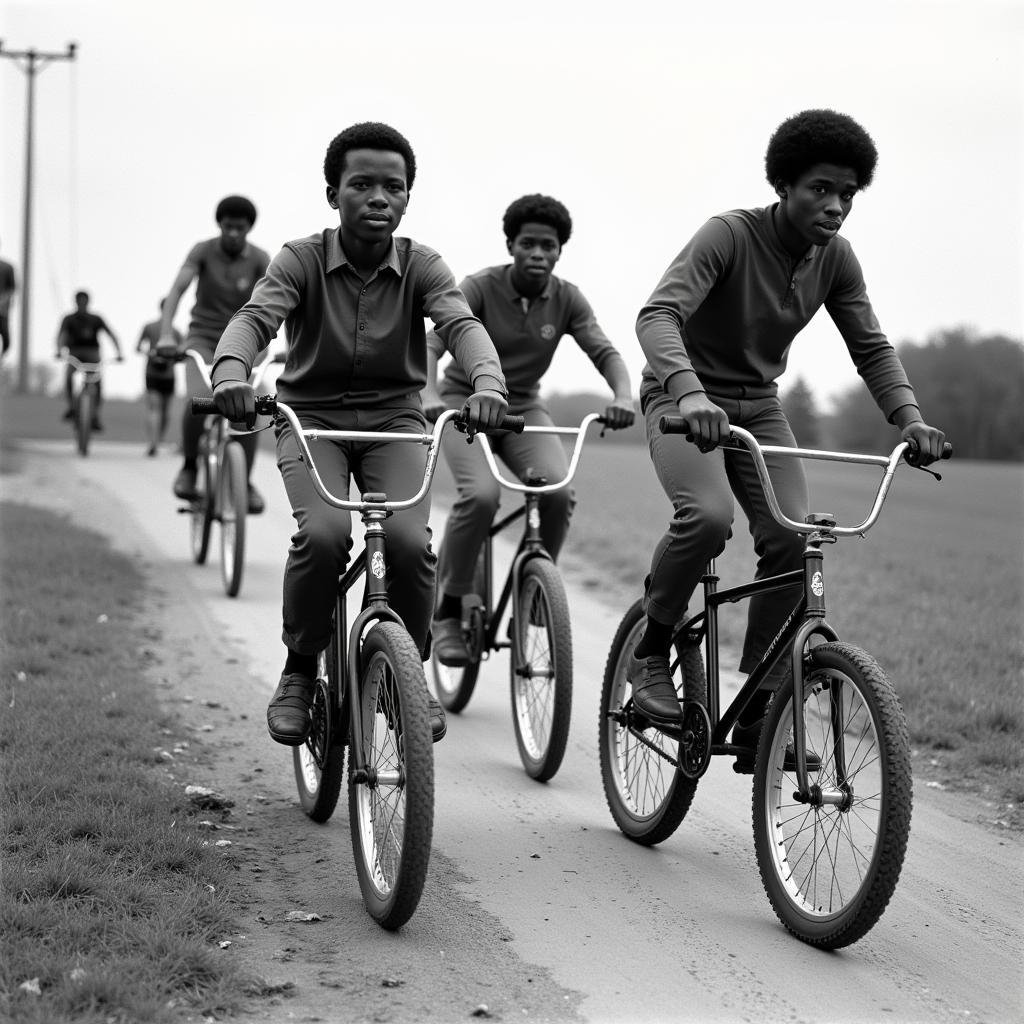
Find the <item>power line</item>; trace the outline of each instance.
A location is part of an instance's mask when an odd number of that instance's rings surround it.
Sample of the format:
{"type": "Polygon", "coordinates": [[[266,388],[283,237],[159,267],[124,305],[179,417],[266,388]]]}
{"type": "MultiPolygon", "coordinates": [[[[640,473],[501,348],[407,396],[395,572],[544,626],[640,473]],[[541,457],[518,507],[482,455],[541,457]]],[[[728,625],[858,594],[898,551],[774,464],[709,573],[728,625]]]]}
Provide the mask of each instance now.
{"type": "Polygon", "coordinates": [[[23,235],[21,326],[19,341],[20,358],[17,383],[17,391],[24,394],[28,391],[31,270],[33,164],[34,90],[36,74],[50,63],[61,60],[74,61],[78,45],[69,42],[64,53],[40,51],[33,49],[19,51],[7,50],[0,39],[0,57],[12,58],[27,76],[25,179],[23,235]]]}

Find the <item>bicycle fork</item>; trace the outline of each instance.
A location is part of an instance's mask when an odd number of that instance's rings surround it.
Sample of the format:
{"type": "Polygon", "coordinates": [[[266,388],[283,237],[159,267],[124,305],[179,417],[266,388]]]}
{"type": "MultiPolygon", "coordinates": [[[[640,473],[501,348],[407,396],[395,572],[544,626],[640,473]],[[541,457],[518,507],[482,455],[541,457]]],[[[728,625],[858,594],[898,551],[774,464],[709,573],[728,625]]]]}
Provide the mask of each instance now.
{"type": "MultiPolygon", "coordinates": [[[[540,535],[540,526],[539,495],[529,492],[525,494],[525,507],[526,527],[512,565],[510,576],[513,616],[521,611],[520,602],[522,571],[526,563],[534,558],[541,557],[550,560],[550,556],[544,548],[540,535]]],[[[521,648],[523,630],[511,628],[512,663],[518,675],[528,675],[525,653],[521,648]]],[[[543,484],[545,479],[530,477],[525,481],[529,484],[543,484]]]]}

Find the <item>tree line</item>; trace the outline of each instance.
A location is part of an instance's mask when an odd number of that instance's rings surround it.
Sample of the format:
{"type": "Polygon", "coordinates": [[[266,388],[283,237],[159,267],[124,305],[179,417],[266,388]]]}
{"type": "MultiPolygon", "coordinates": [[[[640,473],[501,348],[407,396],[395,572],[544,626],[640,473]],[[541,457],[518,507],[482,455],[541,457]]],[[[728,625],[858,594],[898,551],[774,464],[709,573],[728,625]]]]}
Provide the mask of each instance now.
{"type": "MultiPolygon", "coordinates": [[[[981,335],[966,326],[936,332],[923,343],[907,341],[896,346],[916,394],[926,421],[945,430],[959,458],[1024,461],[1024,344],[1005,335],[981,335]]],[[[787,385],[785,376],[780,382],[781,401],[801,447],[868,452],[891,450],[900,438],[895,428],[884,420],[865,386],[858,382],[836,399],[830,411],[823,411],[812,387],[800,376],[787,385]]],[[[563,425],[579,423],[585,413],[602,410],[608,404],[608,396],[589,394],[553,394],[546,398],[554,420],[563,425]]],[[[631,429],[607,434],[604,443],[646,444],[643,427],[638,421],[631,429]]]]}

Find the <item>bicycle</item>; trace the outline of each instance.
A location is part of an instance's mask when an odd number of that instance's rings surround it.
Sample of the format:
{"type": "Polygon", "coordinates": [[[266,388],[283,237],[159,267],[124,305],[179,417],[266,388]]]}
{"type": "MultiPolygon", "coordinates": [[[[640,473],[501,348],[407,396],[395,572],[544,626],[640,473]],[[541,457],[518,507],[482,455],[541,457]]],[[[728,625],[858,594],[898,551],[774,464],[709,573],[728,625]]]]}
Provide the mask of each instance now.
{"type": "Polygon", "coordinates": [[[439,700],[447,711],[458,713],[464,709],[474,692],[482,662],[501,649],[510,650],[510,691],[513,723],[519,756],[528,776],[542,783],[556,775],[564,756],[570,726],[573,682],[571,625],[567,598],[559,571],[540,540],[539,497],[569,485],[576,473],[587,429],[594,422],[605,423],[599,413],[586,414],[578,427],[526,426],[524,431],[576,437],[567,473],[561,481],[550,483],[528,472],[523,480],[509,480],[501,474],[486,436],[481,439],[490,474],[504,487],[524,495],[523,505],[491,524],[475,569],[474,592],[463,599],[463,630],[471,660],[460,669],[442,665],[433,651],[431,658],[432,679],[439,700]],[[524,520],[524,530],[496,603],[494,599],[494,538],[518,520],[524,520]],[[510,615],[504,638],[498,635],[508,609],[510,615]]]}
{"type": "Polygon", "coordinates": [[[110,360],[101,359],[97,362],[84,362],[75,357],[70,351],[64,350],[61,354],[61,359],[71,366],[75,372],[72,388],[72,401],[73,423],[77,448],[80,455],[87,456],[99,405],[102,376],[102,369],[110,360]]]}
{"type": "MultiPolygon", "coordinates": [[[[654,725],[633,708],[626,667],[646,620],[639,600],[625,613],[612,642],[603,678],[599,732],[599,753],[604,791],[611,814],[624,835],[645,846],[668,839],[686,816],[712,755],[736,755],[743,749],[726,741],[730,731],[768,673],[788,655],[792,675],[773,696],[765,716],[756,751],[752,801],[754,846],[763,886],[776,915],[791,934],[816,947],[834,950],[859,940],[878,922],[895,889],[907,847],[912,807],[912,785],[908,728],[895,688],[872,655],[842,640],[826,620],[823,548],[845,536],[862,536],[876,523],[898,465],[915,457],[908,443],[902,441],[887,457],[760,445],[750,433],[734,425],[727,447],[752,456],[773,517],[782,525],[806,536],[802,569],[720,590],[713,558],[702,578],[703,608],[676,625],[671,669],[682,704],[682,723],[674,728],[654,725]],[[766,455],[882,466],[884,471],[867,518],[857,526],[840,526],[830,514],[810,513],[802,523],[787,518],[779,506],[765,462],[766,455]],[[792,587],[801,591],[787,619],[728,707],[720,708],[718,612],[721,605],[792,587]],[[808,769],[808,750],[820,756],[820,767],[808,769]]],[[[685,421],[678,417],[661,417],[661,432],[688,433],[685,421]]],[[[953,454],[947,443],[943,459],[953,454]]]]}
{"type": "MultiPolygon", "coordinates": [[[[249,432],[233,428],[211,405],[212,410],[201,413],[206,417],[200,441],[196,483],[197,497],[179,511],[190,516],[190,548],[194,562],[203,565],[207,558],[213,521],[220,524],[222,582],[227,596],[236,597],[240,590],[244,571],[246,528],[248,509],[248,472],[245,451],[234,439],[249,432]]],[[[284,361],[284,355],[279,353],[254,368],[249,380],[255,388],[261,387],[266,373],[271,366],[284,361]]],[[[190,358],[198,369],[206,386],[212,390],[209,369],[199,353],[190,349],[176,356],[177,361],[190,358]]]]}
{"type": "MultiPolygon", "coordinates": [[[[465,426],[460,414],[449,409],[438,418],[431,434],[304,429],[290,406],[267,395],[256,399],[257,414],[274,416],[293,432],[315,488],[322,499],[338,510],[360,513],[365,530],[364,545],[338,579],[331,643],[319,656],[310,735],[306,743],[293,749],[293,766],[301,807],[312,820],[323,823],[331,817],[339,799],[347,747],[349,823],[359,885],[367,912],[385,929],[397,930],[411,918],[421,897],[429,861],[433,823],[433,742],[428,710],[426,681],[418,648],[389,604],[386,583],[386,519],[393,513],[419,504],[431,486],[443,430],[449,422],[465,426]],[[310,448],[309,441],[339,441],[412,443],[429,445],[420,487],[411,497],[392,501],[383,493],[367,492],[358,501],[335,495],[324,485],[310,448]],[[347,596],[362,581],[362,608],[348,627],[347,596]]],[[[194,412],[210,412],[213,401],[193,399],[194,412]]],[[[506,417],[500,429],[522,429],[521,418],[506,417]]]]}

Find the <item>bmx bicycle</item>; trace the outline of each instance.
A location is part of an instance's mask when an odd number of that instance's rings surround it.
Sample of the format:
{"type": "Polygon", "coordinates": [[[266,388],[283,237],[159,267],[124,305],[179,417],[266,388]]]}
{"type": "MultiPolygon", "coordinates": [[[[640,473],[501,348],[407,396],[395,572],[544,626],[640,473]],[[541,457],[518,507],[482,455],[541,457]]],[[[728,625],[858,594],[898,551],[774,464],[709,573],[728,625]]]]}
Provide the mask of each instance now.
{"type": "Polygon", "coordinates": [[[100,398],[100,388],[102,380],[102,369],[110,360],[101,359],[97,362],[83,362],[66,349],[61,352],[61,359],[73,368],[72,399],[73,424],[77,449],[80,455],[84,456],[88,455],[91,436],[94,430],[100,398]]]}
{"type": "MultiPolygon", "coordinates": [[[[627,611],[614,636],[603,677],[599,729],[599,755],[606,801],[620,831],[642,845],[653,845],[669,837],[684,819],[712,755],[736,755],[741,749],[725,738],[774,665],[788,663],[792,674],[773,696],[765,716],[756,751],[752,799],[754,847],[763,887],[778,918],[793,935],[817,948],[836,949],[859,940],[878,922],[895,889],[908,843],[912,803],[911,757],[907,723],[894,687],[872,655],[842,640],[826,620],[824,547],[848,536],[862,536],[875,524],[902,459],[913,465],[914,452],[902,441],[887,457],[761,445],[749,432],[734,425],[727,447],[752,456],[773,517],[783,526],[806,536],[802,569],[719,590],[714,559],[702,579],[703,609],[676,625],[671,671],[682,703],[682,723],[674,727],[654,725],[633,706],[626,668],[646,621],[640,600],[627,611]],[[830,514],[811,513],[803,523],[787,518],[779,506],[765,462],[765,455],[884,466],[870,512],[858,526],[840,526],[830,514]],[[785,590],[799,591],[790,615],[726,709],[720,707],[718,608],[760,594],[785,590]]],[[[661,432],[689,433],[681,417],[661,417],[661,432]]],[[[953,454],[947,443],[943,459],[953,454]]]]}
{"type": "Polygon", "coordinates": [[[431,672],[437,697],[448,712],[459,713],[465,708],[474,691],[482,663],[493,651],[510,650],[510,689],[512,716],[519,756],[528,776],[543,783],[556,775],[564,756],[570,727],[573,683],[571,626],[568,602],[560,573],[540,539],[539,497],[568,486],[576,473],[587,429],[594,422],[605,423],[598,413],[585,415],[578,427],[526,426],[523,431],[576,437],[567,472],[563,480],[551,483],[527,471],[522,481],[503,477],[486,436],[480,438],[489,471],[501,486],[523,495],[523,505],[491,524],[475,569],[474,592],[463,599],[463,630],[470,657],[468,664],[457,668],[443,665],[432,651],[431,672]],[[525,528],[496,602],[495,597],[494,538],[521,519],[525,528]],[[509,618],[504,637],[499,635],[508,610],[509,618]]]}
{"type": "MultiPolygon", "coordinates": [[[[432,483],[443,429],[450,423],[466,426],[459,413],[449,409],[438,418],[431,433],[380,432],[304,429],[291,407],[270,395],[256,398],[256,413],[277,417],[296,437],[303,461],[319,496],[335,509],[359,513],[365,530],[364,545],[339,578],[331,640],[319,657],[310,736],[306,743],[293,749],[293,765],[301,806],[313,821],[327,822],[337,806],[348,748],[348,801],[350,830],[359,885],[367,912],[385,929],[395,930],[407,922],[418,905],[428,869],[433,823],[434,787],[433,748],[425,677],[419,652],[396,612],[389,606],[386,582],[386,519],[394,512],[414,506],[423,499],[432,483]],[[396,442],[428,445],[420,488],[411,497],[392,501],[384,493],[368,492],[355,501],[332,493],[322,479],[310,448],[310,441],[396,442]],[[362,581],[362,607],[348,626],[348,594],[362,581]]],[[[213,399],[192,401],[194,412],[210,412],[213,399]]],[[[506,417],[500,429],[521,429],[521,418],[506,417]]]]}
{"type": "MultiPolygon", "coordinates": [[[[213,522],[220,523],[221,576],[225,592],[230,598],[238,595],[244,575],[246,531],[248,508],[248,472],[245,451],[234,439],[248,431],[234,429],[217,411],[211,400],[210,407],[199,413],[193,400],[193,413],[206,416],[200,440],[196,483],[197,497],[179,511],[190,516],[190,547],[194,563],[203,565],[207,558],[213,522]]],[[[269,367],[284,361],[286,355],[279,353],[253,369],[249,382],[258,390],[269,367]]],[[[189,349],[177,356],[178,360],[190,358],[199,371],[206,386],[212,390],[209,369],[199,353],[189,349]]]]}

